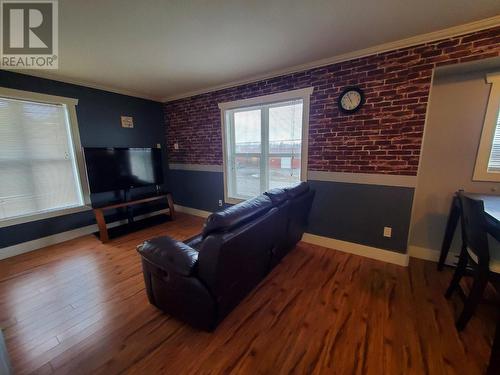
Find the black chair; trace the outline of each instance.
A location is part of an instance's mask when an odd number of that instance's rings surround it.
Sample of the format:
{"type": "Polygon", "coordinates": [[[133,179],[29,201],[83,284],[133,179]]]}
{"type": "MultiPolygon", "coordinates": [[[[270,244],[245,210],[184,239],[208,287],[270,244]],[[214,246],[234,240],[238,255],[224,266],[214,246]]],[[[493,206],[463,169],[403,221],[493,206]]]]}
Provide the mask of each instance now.
{"type": "Polygon", "coordinates": [[[458,191],[458,195],[461,213],[461,223],[462,245],[458,263],[454,274],[448,289],[445,295],[449,299],[459,285],[461,278],[465,275],[468,266],[472,268],[474,278],[472,287],[469,294],[465,298],[464,307],[456,323],[457,330],[463,330],[474,313],[478,305],[482,298],[484,290],[493,274],[490,270],[490,256],[486,226],[486,221],[483,202],[465,196],[462,191],[458,191]]]}

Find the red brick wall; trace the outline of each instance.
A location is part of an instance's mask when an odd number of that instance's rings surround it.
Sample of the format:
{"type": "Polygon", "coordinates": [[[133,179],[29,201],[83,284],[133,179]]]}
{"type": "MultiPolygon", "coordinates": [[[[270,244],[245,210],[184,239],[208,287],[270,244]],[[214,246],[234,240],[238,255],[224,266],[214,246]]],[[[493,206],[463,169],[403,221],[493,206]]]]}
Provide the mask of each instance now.
{"type": "Polygon", "coordinates": [[[479,32],[321,67],[166,103],[164,107],[169,163],[211,164],[222,165],[222,147],[219,103],[312,86],[314,91],[311,97],[309,132],[309,170],[326,171],[416,175],[417,170],[432,72],[436,66],[459,63],[500,56],[500,27],[479,32]],[[357,85],[365,91],[366,103],[360,111],[352,115],[345,115],[338,111],[337,100],[340,90],[349,85],[357,85]],[[179,151],[172,146],[175,142],[179,143],[179,151]]]}

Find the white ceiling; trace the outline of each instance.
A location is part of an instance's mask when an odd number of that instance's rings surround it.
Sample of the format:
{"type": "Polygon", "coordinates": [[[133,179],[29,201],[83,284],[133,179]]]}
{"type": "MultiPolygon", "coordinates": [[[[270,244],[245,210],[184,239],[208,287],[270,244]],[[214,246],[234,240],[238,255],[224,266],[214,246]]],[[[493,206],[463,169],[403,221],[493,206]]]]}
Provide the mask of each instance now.
{"type": "MultiPolygon", "coordinates": [[[[59,71],[49,73],[52,78],[68,81],[74,81],[160,100],[240,80],[393,41],[499,15],[500,0],[332,0],[328,1],[286,0],[178,0],[172,1],[150,0],[61,0],[59,4],[60,20],[59,71]]],[[[35,74],[47,74],[38,70],[35,74]]]]}

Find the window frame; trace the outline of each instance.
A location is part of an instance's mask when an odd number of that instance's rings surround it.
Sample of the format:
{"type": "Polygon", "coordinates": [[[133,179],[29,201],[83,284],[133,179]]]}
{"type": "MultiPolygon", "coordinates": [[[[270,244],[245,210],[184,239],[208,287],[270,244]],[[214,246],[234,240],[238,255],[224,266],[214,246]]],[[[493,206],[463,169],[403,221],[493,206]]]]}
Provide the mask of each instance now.
{"type": "MultiPolygon", "coordinates": [[[[228,160],[229,155],[227,138],[228,130],[227,128],[230,123],[227,117],[231,113],[234,117],[234,111],[241,110],[248,110],[253,107],[270,106],[282,102],[297,100],[302,100],[303,105],[302,114],[302,130],[301,153],[301,166],[300,181],[307,181],[308,149],[309,122],[310,104],[310,100],[314,87],[308,87],[306,88],[283,92],[229,102],[223,102],[218,104],[221,114],[221,129],[223,148],[223,164],[224,186],[224,202],[230,204],[236,204],[249,198],[241,198],[229,196],[228,182],[229,176],[229,169],[231,165],[228,160]]],[[[268,121],[261,121],[261,134],[269,134],[263,128],[268,121]]],[[[267,160],[263,152],[259,154],[261,164],[267,160]]],[[[264,117],[267,111],[261,111],[261,118],[264,117]]],[[[268,142],[268,140],[261,136],[261,142],[268,142]]],[[[234,149],[231,155],[236,155],[234,149]]],[[[235,143],[230,143],[234,147],[235,143]]]]}
{"type": "Polygon", "coordinates": [[[491,85],[482,131],[473,174],[473,181],[500,182],[500,172],[489,172],[488,167],[495,134],[500,107],[500,72],[486,75],[486,83],[491,85]]]}
{"type": "Polygon", "coordinates": [[[63,105],[66,109],[69,132],[70,130],[71,145],[74,156],[77,175],[83,204],[76,206],[42,211],[35,213],[0,219],[0,228],[69,214],[79,212],[91,210],[90,203],[90,191],[85,166],[83,151],[81,143],[76,111],[76,106],[78,103],[78,99],[44,94],[33,92],[0,87],[0,98],[12,99],[56,105],[63,105]]]}

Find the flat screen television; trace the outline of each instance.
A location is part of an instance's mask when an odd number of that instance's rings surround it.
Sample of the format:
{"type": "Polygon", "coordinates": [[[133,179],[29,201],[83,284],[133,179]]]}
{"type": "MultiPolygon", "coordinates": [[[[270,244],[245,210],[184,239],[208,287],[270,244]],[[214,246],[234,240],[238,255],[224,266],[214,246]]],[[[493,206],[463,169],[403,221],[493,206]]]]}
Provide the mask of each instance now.
{"type": "Polygon", "coordinates": [[[84,148],[84,152],[88,178],[91,193],[96,193],[120,190],[127,190],[133,188],[154,185],[159,185],[163,183],[163,173],[161,155],[161,149],[155,148],[84,148]]]}

